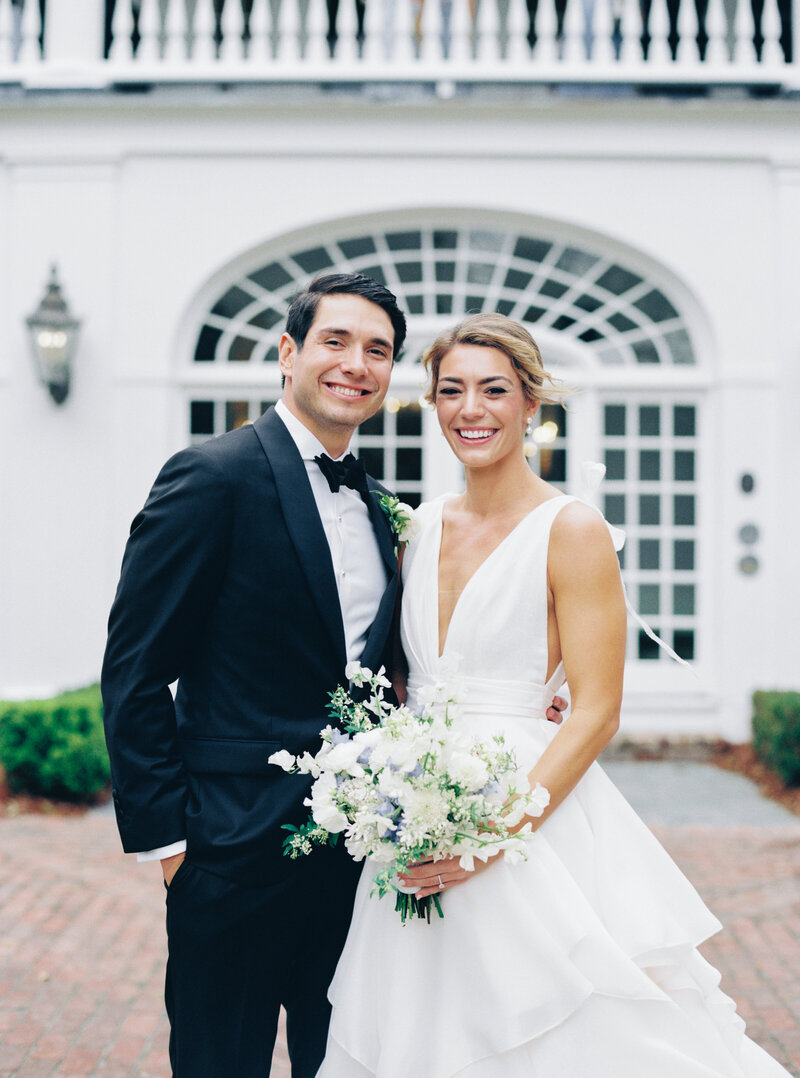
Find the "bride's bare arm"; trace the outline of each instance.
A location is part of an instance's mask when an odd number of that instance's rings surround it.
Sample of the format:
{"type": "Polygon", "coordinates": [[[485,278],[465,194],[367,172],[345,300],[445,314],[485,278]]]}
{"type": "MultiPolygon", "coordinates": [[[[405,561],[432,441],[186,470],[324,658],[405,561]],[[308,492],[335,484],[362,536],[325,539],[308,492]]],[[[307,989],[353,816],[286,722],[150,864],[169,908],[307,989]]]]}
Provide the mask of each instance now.
{"type": "Polygon", "coordinates": [[[607,527],[596,511],[577,502],[564,508],[553,523],[548,559],[548,578],[564,665],[571,691],[572,707],[571,718],[559,731],[530,774],[531,783],[540,782],[551,792],[550,805],[542,817],[531,821],[535,830],[563,801],[618,730],[622,691],[626,629],[626,611],[618,563],[607,527]]]}

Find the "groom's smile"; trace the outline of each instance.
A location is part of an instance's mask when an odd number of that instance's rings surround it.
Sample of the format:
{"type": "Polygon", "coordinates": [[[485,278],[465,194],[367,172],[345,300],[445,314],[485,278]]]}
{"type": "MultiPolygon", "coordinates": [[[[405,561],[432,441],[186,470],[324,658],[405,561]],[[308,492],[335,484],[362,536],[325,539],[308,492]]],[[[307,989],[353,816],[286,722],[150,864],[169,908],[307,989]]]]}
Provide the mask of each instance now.
{"type": "Polygon", "coordinates": [[[360,296],[348,294],[332,294],[322,297],[301,348],[287,332],[281,339],[279,353],[280,369],[285,378],[284,401],[289,409],[315,434],[333,457],[339,456],[346,450],[355,428],[376,412],[382,403],[388,389],[392,371],[394,332],[389,316],[376,304],[360,296]]]}

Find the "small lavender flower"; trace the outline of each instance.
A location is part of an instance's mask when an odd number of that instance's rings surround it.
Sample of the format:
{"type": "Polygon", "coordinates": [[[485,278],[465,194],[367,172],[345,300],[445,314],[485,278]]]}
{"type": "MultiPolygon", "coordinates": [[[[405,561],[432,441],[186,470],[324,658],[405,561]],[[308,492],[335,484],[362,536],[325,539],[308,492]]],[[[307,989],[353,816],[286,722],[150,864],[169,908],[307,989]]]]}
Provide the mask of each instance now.
{"type": "Polygon", "coordinates": [[[330,742],[333,745],[341,744],[350,740],[350,734],[334,729],[331,731],[330,742]]]}

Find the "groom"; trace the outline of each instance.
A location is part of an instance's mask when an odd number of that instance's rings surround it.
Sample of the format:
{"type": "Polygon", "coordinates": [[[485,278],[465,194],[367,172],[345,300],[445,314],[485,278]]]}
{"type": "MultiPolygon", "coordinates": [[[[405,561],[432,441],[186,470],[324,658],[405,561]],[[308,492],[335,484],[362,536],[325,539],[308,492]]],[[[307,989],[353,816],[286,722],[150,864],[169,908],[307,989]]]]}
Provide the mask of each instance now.
{"type": "Polygon", "coordinates": [[[303,822],[308,782],[267,763],[277,749],[316,751],[330,692],[343,681],[346,662],[357,658],[374,669],[387,662],[398,581],[392,533],[374,492],[382,488],[357,467],[339,469],[316,457],[342,458],[358,425],[377,411],[387,392],[394,360],[405,339],[405,319],[390,291],[362,275],[338,274],[318,279],[292,303],[278,353],[285,382],[283,400],[253,424],[177,454],[164,466],[132,527],[110,620],[102,683],[115,809],[125,851],[161,861],[167,890],[168,961],[166,991],[173,1073],[180,1078],[264,1078],[269,1072],[280,1005],[285,1007],[293,1078],[313,1078],[324,1054],[329,1012],[326,994],[350,921],[359,868],[338,847],[295,862],[281,856],[282,824],[303,822]],[[168,685],[179,681],[174,703],[168,685]]]}

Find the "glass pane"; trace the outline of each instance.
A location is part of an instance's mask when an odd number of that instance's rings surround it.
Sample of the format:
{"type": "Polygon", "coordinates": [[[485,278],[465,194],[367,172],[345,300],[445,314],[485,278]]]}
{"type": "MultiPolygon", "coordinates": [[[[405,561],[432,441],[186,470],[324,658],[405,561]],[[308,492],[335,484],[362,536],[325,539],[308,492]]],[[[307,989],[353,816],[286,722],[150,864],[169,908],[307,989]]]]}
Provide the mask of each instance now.
{"type": "Polygon", "coordinates": [[[529,322],[537,322],[546,312],[545,308],[534,306],[530,306],[522,317],[522,321],[529,322]]]}
{"type": "Polygon", "coordinates": [[[695,497],[692,495],[674,495],[674,524],[680,526],[690,526],[695,524],[695,497]]]}
{"type": "Polygon", "coordinates": [[[639,434],[643,437],[656,437],[660,436],[660,408],[657,404],[656,406],[647,405],[639,407],[639,434]]]}
{"type": "Polygon", "coordinates": [[[513,269],[508,269],[504,283],[504,287],[521,291],[525,289],[532,279],[532,274],[513,269]]]}
{"type": "Polygon", "coordinates": [[[440,294],[436,298],[436,304],[437,314],[452,314],[452,309],[453,299],[452,295],[440,294]]]}
{"type": "Polygon", "coordinates": [[[658,289],[654,289],[633,303],[654,322],[658,322],[678,317],[678,313],[665,296],[658,289]]]}
{"type": "Polygon", "coordinates": [[[418,261],[412,261],[410,262],[396,262],[395,267],[399,278],[402,283],[414,283],[419,282],[423,279],[422,268],[422,263],[418,261]]]}
{"type": "Polygon", "coordinates": [[[613,294],[619,296],[641,282],[641,278],[617,265],[613,265],[597,279],[597,284],[613,294]]]}
{"type": "Polygon", "coordinates": [[[539,473],[542,478],[554,483],[562,483],[566,481],[566,451],[562,449],[555,449],[545,448],[540,450],[539,459],[540,463],[539,473]]]}
{"type": "Polygon", "coordinates": [[[622,313],[616,313],[608,317],[607,321],[611,325],[619,332],[623,333],[633,329],[637,328],[636,324],[630,319],[622,313]]]}
{"type": "Polygon", "coordinates": [[[695,614],[695,589],[694,585],[688,584],[677,584],[673,586],[673,613],[676,615],[687,615],[691,616],[695,614]]]}
{"type": "Polygon", "coordinates": [[[374,265],[362,268],[360,272],[364,275],[369,277],[381,284],[386,285],[386,278],[382,267],[378,264],[374,264],[374,265]]]}
{"type": "Polygon", "coordinates": [[[212,309],[212,313],[228,318],[234,318],[244,307],[253,302],[253,297],[235,285],[227,291],[215,304],[212,309]]]}
{"type": "Polygon", "coordinates": [[[467,282],[473,284],[489,284],[492,279],[494,271],[494,265],[487,263],[483,263],[469,262],[467,270],[467,282]]]}
{"type": "Polygon", "coordinates": [[[514,255],[519,258],[536,263],[542,262],[552,247],[551,243],[546,242],[525,237],[519,237],[516,242],[514,250],[514,255]]]}
{"type": "Polygon", "coordinates": [[[661,476],[660,454],[660,450],[642,450],[639,455],[640,475],[640,480],[645,481],[653,481],[660,480],[661,476]]]}
{"type": "Polygon", "coordinates": [[[620,437],[626,435],[626,409],[625,405],[606,405],[604,408],[604,434],[609,437],[620,437]]]}
{"type": "Polygon", "coordinates": [[[625,495],[621,494],[606,494],[604,497],[604,516],[609,523],[616,525],[622,525],[626,523],[626,502],[625,495]]]}
{"type": "Polygon", "coordinates": [[[190,433],[193,435],[214,435],[214,401],[191,401],[190,406],[190,433]]]}
{"type": "Polygon", "coordinates": [[[695,544],[693,540],[674,540],[674,569],[681,571],[690,571],[695,569],[695,544]]]}
{"type": "Polygon", "coordinates": [[[679,629],[674,631],[673,636],[673,649],[680,657],[686,660],[691,660],[695,658],[694,635],[694,631],[689,629],[679,629]]]}
{"type": "Polygon", "coordinates": [[[483,295],[478,295],[472,294],[465,297],[465,310],[467,314],[471,314],[480,313],[483,309],[484,304],[486,297],[483,295]]]}
{"type": "Polygon", "coordinates": [[[414,315],[422,315],[424,312],[424,297],[420,295],[407,296],[406,302],[408,313],[414,315]]]}
{"type": "Polygon", "coordinates": [[[643,570],[660,570],[660,541],[655,539],[643,539],[639,541],[639,568],[643,570]]]}
{"type": "Polygon", "coordinates": [[[557,318],[553,324],[553,328],[560,331],[566,329],[575,324],[576,319],[566,315],[562,315],[557,318]]]}
{"type": "Polygon", "coordinates": [[[359,428],[360,435],[383,435],[384,431],[384,412],[380,409],[377,413],[362,423],[359,428]]]}
{"type": "Polygon", "coordinates": [[[228,355],[228,362],[248,362],[252,355],[256,342],[238,335],[232,343],[228,355]]]}
{"type": "Polygon", "coordinates": [[[673,410],[673,432],[676,437],[691,436],[696,436],[696,409],[694,406],[676,405],[673,410]]]}
{"type": "Polygon", "coordinates": [[[660,362],[660,358],[654,343],[648,340],[631,344],[638,363],[656,364],[660,362]]]}
{"type": "Polygon", "coordinates": [[[249,405],[247,401],[227,401],[225,404],[225,430],[228,431],[234,430],[248,422],[249,418],[249,405]]]}
{"type": "Polygon", "coordinates": [[[422,415],[421,408],[417,405],[408,405],[400,409],[396,415],[396,427],[398,436],[420,436],[422,429],[422,415]]]}
{"type": "Polygon", "coordinates": [[[643,584],[639,586],[639,605],[638,610],[639,614],[645,617],[660,614],[660,608],[659,585],[655,584],[643,584]]]}
{"type": "Polygon", "coordinates": [[[325,248],[320,246],[303,252],[293,254],[293,258],[303,269],[306,273],[316,273],[324,269],[331,268],[334,264],[333,260],[325,248]]]}
{"type": "Polygon", "coordinates": [[[580,340],[590,343],[605,339],[602,334],[595,329],[591,328],[584,331],[578,335],[580,340]]]}
{"type": "Polygon", "coordinates": [[[289,284],[293,281],[293,277],[289,273],[280,263],[274,262],[248,275],[250,279],[267,291],[276,291],[289,284]]]}
{"type": "Polygon", "coordinates": [[[639,523],[644,526],[653,525],[659,525],[661,521],[660,504],[660,496],[648,494],[639,496],[639,523]]]}
{"type": "Polygon", "coordinates": [[[568,290],[568,286],[560,282],[550,279],[544,281],[539,291],[541,295],[551,298],[560,298],[568,290]]]}
{"type": "Polygon", "coordinates": [[[364,447],[359,450],[359,457],[363,462],[368,473],[375,479],[381,480],[384,475],[384,458],[382,449],[373,447],[364,447]]]}
{"type": "Polygon", "coordinates": [[[195,350],[194,362],[207,362],[214,361],[216,357],[216,348],[223,331],[206,325],[202,327],[195,350]]]}
{"type": "Polygon", "coordinates": [[[560,256],[556,264],[557,268],[579,277],[587,273],[589,269],[596,264],[598,260],[597,256],[573,247],[566,247],[560,256]]]}
{"type": "Polygon", "coordinates": [[[695,478],[695,455],[694,451],[684,450],[680,450],[674,452],[674,479],[677,481],[693,481],[695,478]]]}
{"type": "Polygon", "coordinates": [[[564,408],[559,404],[544,404],[540,406],[539,415],[541,423],[549,422],[553,422],[558,429],[558,437],[566,437],[568,429],[568,414],[564,408]]]}
{"type": "Polygon", "coordinates": [[[436,230],[433,234],[433,241],[435,249],[455,249],[457,245],[457,231],[436,230]]]}
{"type": "Polygon", "coordinates": [[[588,312],[593,312],[603,305],[600,300],[588,294],[583,294],[574,301],[575,306],[588,312]]]}
{"type": "Polygon", "coordinates": [[[626,476],[626,454],[625,450],[605,450],[606,480],[624,480],[626,476]]]}
{"type": "Polygon", "coordinates": [[[391,251],[402,251],[419,250],[421,246],[421,231],[407,231],[403,232],[390,233],[386,235],[386,241],[388,246],[391,251]]]}
{"type": "Polygon", "coordinates": [[[367,255],[376,253],[376,249],[374,241],[371,236],[367,236],[357,238],[339,241],[339,248],[347,259],[351,259],[367,255]]]}
{"type": "Polygon", "coordinates": [[[398,480],[419,480],[422,475],[422,450],[419,448],[407,448],[398,448],[396,452],[396,476],[398,480]]]}
{"type": "Polygon", "coordinates": [[[269,330],[283,319],[284,315],[271,307],[267,307],[249,319],[248,324],[262,329],[269,330]]]}
{"type": "MultiPolygon", "coordinates": [[[[638,658],[641,660],[658,660],[660,649],[659,645],[644,632],[640,630],[638,638],[638,658]]],[[[660,629],[653,627],[653,630],[656,635],[660,635],[660,629]]]]}
{"type": "Polygon", "coordinates": [[[469,233],[470,246],[475,250],[491,252],[498,252],[502,250],[505,237],[503,232],[484,230],[474,230],[469,233]]]}
{"type": "Polygon", "coordinates": [[[694,364],[695,358],[690,338],[688,334],[684,329],[669,332],[665,334],[665,339],[672,353],[674,364],[694,364]]]}

